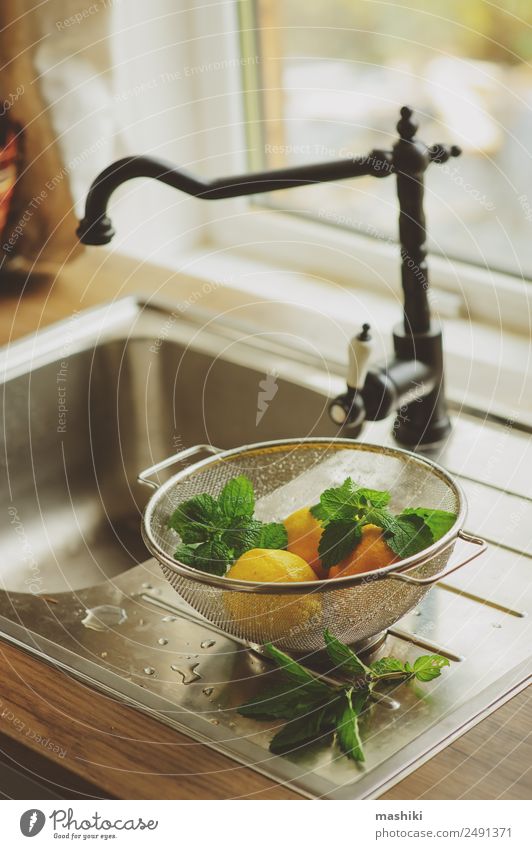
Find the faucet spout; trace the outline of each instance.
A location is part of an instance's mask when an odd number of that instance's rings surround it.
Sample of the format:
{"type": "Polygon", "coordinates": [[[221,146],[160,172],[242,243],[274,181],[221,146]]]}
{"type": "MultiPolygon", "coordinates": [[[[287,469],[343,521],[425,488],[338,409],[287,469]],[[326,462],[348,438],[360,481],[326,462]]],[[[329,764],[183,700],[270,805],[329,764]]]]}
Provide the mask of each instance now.
{"type": "Polygon", "coordinates": [[[130,156],[116,161],[101,172],[92,183],[86,198],[85,214],[76,231],[81,242],[90,245],[107,245],[116,233],[106,211],[111,195],[118,187],[127,181],[138,178],[151,178],[203,200],[215,200],[274,191],[306,185],[370,175],[383,177],[393,173],[392,151],[373,150],[367,156],[353,157],[331,162],[325,162],[250,174],[237,175],[210,181],[202,180],[167,162],[146,156],[130,156]]]}

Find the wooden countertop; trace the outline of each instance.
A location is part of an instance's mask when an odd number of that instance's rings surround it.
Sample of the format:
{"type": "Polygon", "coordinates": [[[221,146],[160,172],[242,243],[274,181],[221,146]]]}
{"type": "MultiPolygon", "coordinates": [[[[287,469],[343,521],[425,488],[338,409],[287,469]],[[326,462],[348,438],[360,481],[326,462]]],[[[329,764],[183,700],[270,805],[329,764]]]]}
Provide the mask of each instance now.
{"type": "MultiPolygon", "coordinates": [[[[5,761],[16,761],[59,787],[78,787],[77,793],[135,799],[259,798],[264,799],[301,799],[298,794],[105,695],[6,643],[1,641],[2,679],[0,698],[0,751],[5,761]]],[[[530,799],[532,794],[532,687],[516,696],[382,796],[389,799],[530,799]]],[[[1,284],[0,344],[5,344],[82,309],[135,292],[150,292],[169,299],[182,300],[195,280],[180,276],[93,248],[55,277],[34,278],[25,286],[17,279],[4,278],[1,284]]],[[[206,308],[217,308],[235,296],[215,288],[205,299],[206,308]]]]}

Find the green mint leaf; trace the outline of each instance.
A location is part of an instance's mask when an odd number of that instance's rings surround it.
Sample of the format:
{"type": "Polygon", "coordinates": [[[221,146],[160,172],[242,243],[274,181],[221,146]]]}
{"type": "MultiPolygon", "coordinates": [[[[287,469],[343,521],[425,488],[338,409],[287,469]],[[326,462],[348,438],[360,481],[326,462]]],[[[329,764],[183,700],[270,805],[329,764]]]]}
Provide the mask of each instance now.
{"type": "Polygon", "coordinates": [[[278,649],[273,644],[269,643],[264,647],[265,653],[271,658],[282,671],[284,678],[297,687],[304,687],[307,693],[321,694],[325,700],[330,695],[331,689],[328,684],[320,680],[288,655],[278,649]]]}
{"type": "Polygon", "coordinates": [[[371,671],[357,656],[350,648],[332,635],[327,628],[324,633],[324,638],[327,652],[336,669],[348,675],[355,677],[365,676],[371,671]]]}
{"type": "Polygon", "coordinates": [[[273,523],[263,523],[254,519],[239,516],[233,519],[230,526],[222,535],[223,541],[233,550],[234,558],[238,558],[245,552],[254,548],[271,549],[285,549],[288,543],[286,528],[283,524],[273,523]]]}
{"type": "Polygon", "coordinates": [[[255,501],[253,485],[251,481],[246,476],[242,475],[231,479],[223,488],[218,498],[218,504],[221,511],[227,518],[232,519],[238,516],[246,516],[250,518],[253,516],[255,501]]]}
{"type": "Polygon", "coordinates": [[[175,559],[189,566],[195,567],[195,548],[189,545],[183,543],[179,544],[174,554],[175,559]]]}
{"type": "Polygon", "coordinates": [[[224,542],[220,539],[216,537],[208,541],[199,545],[194,552],[194,567],[204,572],[215,575],[222,576],[226,574],[228,564],[232,561],[232,552],[224,542]]]}
{"type": "Polygon", "coordinates": [[[222,534],[222,538],[225,544],[233,550],[233,556],[235,560],[245,552],[261,546],[259,544],[263,525],[261,522],[245,516],[237,516],[231,520],[229,526],[222,534]]]}
{"type": "Polygon", "coordinates": [[[392,537],[395,545],[395,549],[390,545],[401,557],[405,558],[417,554],[432,545],[433,541],[431,530],[420,516],[413,515],[397,516],[396,525],[392,537]]]}
{"type": "Polygon", "coordinates": [[[382,676],[392,673],[402,672],[406,674],[406,670],[404,664],[396,658],[392,657],[384,657],[374,662],[370,665],[372,671],[375,675],[382,676]]]}
{"type": "Polygon", "coordinates": [[[286,683],[252,699],[238,708],[238,712],[243,716],[259,718],[268,718],[291,719],[306,713],[322,704],[326,693],[310,693],[303,687],[290,688],[286,683]]]}
{"type": "Polygon", "coordinates": [[[169,526],[179,533],[183,542],[188,544],[203,542],[209,539],[213,532],[217,532],[222,518],[216,500],[207,494],[203,494],[194,497],[180,504],[172,514],[169,520],[169,526]]]}
{"type": "Polygon", "coordinates": [[[406,516],[410,516],[414,515],[422,518],[432,533],[433,541],[437,541],[449,531],[456,521],[457,515],[451,512],[442,510],[434,510],[427,508],[418,508],[412,509],[410,508],[405,510],[401,513],[399,518],[406,516]]]}
{"type": "Polygon", "coordinates": [[[328,521],[328,514],[324,507],[323,507],[321,503],[318,503],[309,508],[312,515],[319,521],[328,521]]]}
{"type": "Polygon", "coordinates": [[[361,537],[361,528],[357,523],[352,521],[348,522],[344,521],[332,520],[325,528],[321,536],[318,549],[322,565],[326,570],[338,563],[354,550],[361,537]]]}
{"type": "Polygon", "coordinates": [[[340,487],[331,488],[326,490],[321,494],[320,503],[322,509],[327,517],[328,521],[333,521],[340,520],[351,521],[355,520],[360,504],[356,487],[351,478],[347,478],[340,487]]]}
{"type": "Polygon", "coordinates": [[[272,754],[284,754],[309,743],[314,742],[333,730],[333,724],[330,720],[330,714],[325,707],[320,707],[308,713],[304,716],[295,718],[288,722],[275,736],[272,740],[269,747],[272,754]]]}
{"type": "Polygon", "coordinates": [[[439,655],[427,655],[418,657],[414,663],[413,668],[413,673],[418,681],[427,682],[440,676],[442,667],[451,665],[448,659],[439,655]]]}
{"type": "Polygon", "coordinates": [[[327,489],[321,495],[319,504],[310,508],[313,516],[321,521],[354,521],[361,518],[360,513],[367,511],[369,507],[384,508],[389,502],[391,496],[388,492],[375,490],[363,487],[359,489],[351,478],[347,478],[341,486],[327,489]]]}
{"type": "Polygon", "coordinates": [[[265,549],[285,549],[288,543],[288,538],[286,528],[282,523],[271,523],[263,524],[260,529],[259,540],[257,547],[265,549]]]}
{"type": "Polygon", "coordinates": [[[366,513],[365,522],[369,524],[373,524],[381,528],[386,532],[393,533],[397,519],[383,507],[371,507],[366,513]]]}
{"type": "Polygon", "coordinates": [[[358,711],[353,703],[352,690],[349,689],[344,691],[342,702],[337,718],[336,730],[337,740],[342,751],[350,758],[358,762],[364,762],[365,758],[362,743],[360,736],[358,721],[358,714],[362,709],[367,697],[369,690],[364,694],[361,693],[357,694],[357,703],[358,711]]]}
{"type": "Polygon", "coordinates": [[[390,500],[391,496],[388,491],[381,491],[365,488],[360,488],[357,492],[358,498],[368,503],[377,508],[382,508],[387,506],[390,500]]]}
{"type": "Polygon", "coordinates": [[[414,555],[429,547],[433,542],[432,534],[429,528],[421,517],[416,515],[403,515],[399,517],[392,517],[392,521],[388,523],[388,529],[385,530],[385,538],[388,545],[400,558],[404,559],[414,555]]]}

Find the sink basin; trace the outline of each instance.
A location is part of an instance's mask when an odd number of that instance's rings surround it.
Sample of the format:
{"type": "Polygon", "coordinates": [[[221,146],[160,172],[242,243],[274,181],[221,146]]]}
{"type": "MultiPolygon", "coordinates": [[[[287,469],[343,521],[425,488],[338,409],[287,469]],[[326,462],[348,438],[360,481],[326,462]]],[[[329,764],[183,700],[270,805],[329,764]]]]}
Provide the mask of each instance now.
{"type": "MultiPolygon", "coordinates": [[[[3,358],[5,418],[1,456],[7,472],[2,477],[2,496],[9,509],[2,514],[0,586],[11,592],[51,593],[80,589],[114,577],[148,558],[140,533],[140,517],[150,492],[135,481],[140,470],[188,445],[208,442],[223,448],[267,439],[300,436],[303,432],[322,436],[334,432],[326,414],[327,394],[305,388],[305,366],[301,366],[297,381],[266,376],[275,361],[275,352],[246,344],[246,354],[239,353],[238,336],[217,336],[204,330],[188,311],[186,322],[169,310],[129,298],[113,307],[94,310],[11,348],[3,358]],[[260,392],[272,398],[260,415],[258,401],[260,392]]],[[[278,371],[286,370],[286,364],[280,359],[278,371]]]]}

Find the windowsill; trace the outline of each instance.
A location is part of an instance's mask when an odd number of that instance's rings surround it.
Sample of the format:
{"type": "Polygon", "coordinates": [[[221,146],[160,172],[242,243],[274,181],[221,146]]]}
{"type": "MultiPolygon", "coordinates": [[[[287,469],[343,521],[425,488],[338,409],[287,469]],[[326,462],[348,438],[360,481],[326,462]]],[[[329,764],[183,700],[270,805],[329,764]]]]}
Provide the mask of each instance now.
{"type": "MultiPolygon", "coordinates": [[[[381,294],[386,298],[393,296],[400,298],[399,246],[375,239],[290,212],[268,209],[246,199],[238,198],[223,204],[222,215],[218,206],[209,207],[211,217],[209,226],[210,240],[219,252],[239,253],[262,262],[271,263],[272,259],[287,268],[306,272],[313,279],[342,283],[349,289],[356,288],[381,294]]],[[[532,330],[532,282],[446,257],[430,255],[429,268],[433,299],[447,308],[447,300],[454,301],[454,310],[461,316],[500,329],[529,337],[532,330]]]]}

